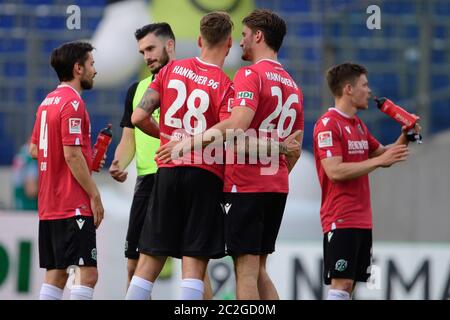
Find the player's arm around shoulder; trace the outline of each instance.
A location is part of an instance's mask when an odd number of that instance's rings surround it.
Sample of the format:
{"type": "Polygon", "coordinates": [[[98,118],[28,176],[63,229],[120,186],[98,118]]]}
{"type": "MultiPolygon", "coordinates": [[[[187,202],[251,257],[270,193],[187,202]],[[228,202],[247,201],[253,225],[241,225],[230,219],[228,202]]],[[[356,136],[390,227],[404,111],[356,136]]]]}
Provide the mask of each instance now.
{"type": "Polygon", "coordinates": [[[100,194],[96,185],[90,174],[89,168],[83,155],[82,150],[80,146],[64,146],[64,155],[65,161],[69,168],[72,174],[88,195],[90,197],[91,207],[94,219],[94,223],[97,229],[103,219],[104,211],[101,199],[100,194]]]}

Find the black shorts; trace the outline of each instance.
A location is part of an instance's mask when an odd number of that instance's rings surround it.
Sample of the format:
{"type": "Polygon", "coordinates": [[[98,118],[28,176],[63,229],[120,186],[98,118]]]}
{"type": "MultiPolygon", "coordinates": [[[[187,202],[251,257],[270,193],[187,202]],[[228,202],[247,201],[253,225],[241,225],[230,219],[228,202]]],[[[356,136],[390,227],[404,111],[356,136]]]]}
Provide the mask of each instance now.
{"type": "Polygon", "coordinates": [[[176,167],[172,168],[160,168],[155,177],[155,185],[153,189],[139,244],[139,252],[155,256],[170,256],[178,258],[185,256],[194,256],[210,258],[222,258],[225,254],[224,229],[224,214],[221,206],[223,182],[218,176],[206,170],[193,167],[176,167]]]}
{"type": "Polygon", "coordinates": [[[282,219],[287,198],[287,194],[281,193],[225,193],[225,200],[224,209],[226,213],[225,224],[225,235],[228,255],[252,254],[257,255],[269,254],[275,251],[275,245],[282,219]]]}
{"type": "Polygon", "coordinates": [[[77,216],[72,218],[53,220],[40,220],[39,225],[39,247],[40,267],[48,270],[57,269],[65,269],[70,266],[74,265],[81,266],[97,266],[96,231],[93,221],[93,217],[77,216]]]}
{"type": "Polygon", "coordinates": [[[149,175],[138,176],[136,181],[133,200],[130,211],[128,228],[125,245],[125,257],[129,259],[139,259],[138,245],[141,232],[148,206],[148,205],[153,187],[155,174],[147,174],[149,175]]]}
{"type": "Polygon", "coordinates": [[[324,283],[330,286],[332,278],[347,279],[362,282],[366,282],[370,276],[370,269],[372,257],[372,229],[365,229],[350,228],[346,229],[336,229],[324,234],[323,242],[324,258],[324,283]]]}

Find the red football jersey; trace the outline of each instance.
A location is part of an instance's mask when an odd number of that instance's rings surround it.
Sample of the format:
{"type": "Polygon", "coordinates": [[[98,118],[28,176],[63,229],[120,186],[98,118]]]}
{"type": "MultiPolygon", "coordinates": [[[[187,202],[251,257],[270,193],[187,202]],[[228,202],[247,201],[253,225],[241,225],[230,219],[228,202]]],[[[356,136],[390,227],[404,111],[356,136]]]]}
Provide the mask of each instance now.
{"type": "Polygon", "coordinates": [[[66,163],[64,156],[63,146],[81,146],[83,155],[90,169],[91,166],[90,120],[83,101],[77,91],[68,85],[59,85],[54,91],[48,94],[39,107],[36,116],[31,142],[38,146],[39,183],[38,202],[39,219],[44,220],[64,219],[77,215],[92,216],[90,205],[90,200],[88,195],[74,177],[66,163]]]}
{"type": "MultiPolygon", "coordinates": [[[[256,111],[247,133],[255,134],[261,138],[275,138],[271,133],[275,132],[281,141],[296,130],[303,130],[304,124],[303,96],[300,89],[292,78],[276,60],[263,59],[253,65],[239,69],[234,78],[235,97],[231,107],[244,106],[256,111]]],[[[287,163],[284,155],[277,156],[274,162],[269,157],[260,153],[257,158],[253,156],[253,161],[248,157],[244,163],[235,157],[234,164],[226,164],[225,171],[224,191],[241,193],[264,192],[289,193],[287,163]],[[263,162],[261,155],[265,158],[263,162]]]]}
{"type": "Polygon", "coordinates": [[[369,159],[369,155],[381,145],[369,132],[366,126],[357,116],[349,117],[335,108],[331,108],[315,123],[314,134],[314,154],[317,171],[322,190],[322,197],[320,215],[324,234],[334,229],[345,228],[353,228],[372,229],[372,212],[370,198],[370,191],[368,175],[345,181],[333,183],[326,174],[321,164],[321,159],[341,156],[343,162],[360,162],[369,159]]]}
{"type": "MultiPolygon", "coordinates": [[[[160,118],[161,146],[169,141],[163,134],[179,139],[199,134],[216,124],[229,113],[229,104],[234,95],[232,82],[219,66],[203,62],[198,57],[173,61],[166,65],[158,74],[154,81],[150,84],[150,88],[160,93],[160,118]]],[[[224,159],[222,146],[213,149],[208,147],[203,150],[197,150],[173,162],[165,164],[158,161],[158,167],[192,166],[204,169],[212,172],[223,179],[223,165],[224,159]]]]}

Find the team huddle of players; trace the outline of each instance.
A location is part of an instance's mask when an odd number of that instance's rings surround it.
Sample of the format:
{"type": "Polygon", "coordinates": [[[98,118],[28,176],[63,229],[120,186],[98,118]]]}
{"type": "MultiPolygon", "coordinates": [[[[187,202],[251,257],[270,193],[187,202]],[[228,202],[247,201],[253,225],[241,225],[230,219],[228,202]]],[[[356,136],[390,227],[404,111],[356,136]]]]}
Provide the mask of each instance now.
{"type": "MultiPolygon", "coordinates": [[[[199,57],[175,60],[175,37],[168,23],[150,24],[137,30],[135,34],[138,45],[152,76],[134,84],[128,90],[122,122],[123,132],[109,172],[116,181],[123,182],[127,177],[126,168],[135,156],[138,173],[126,241],[125,254],[128,259],[128,288],[125,299],[151,299],[153,285],[163,269],[168,257],[182,258],[181,299],[195,300],[212,298],[207,271],[207,261],[229,255],[233,257],[236,277],[236,295],[238,299],[278,299],[278,293],[266,270],[267,255],[273,253],[289,190],[288,175],[300,157],[304,122],[303,97],[300,88],[277,60],[277,55],[287,31],[285,21],[271,10],[257,9],[244,18],[241,41],[242,59],[252,64],[239,69],[232,80],[221,70],[232,44],[233,23],[226,12],[210,12],[200,20],[199,57]]],[[[47,270],[40,294],[40,299],[61,299],[67,278],[66,268],[75,264],[80,268],[77,283],[71,287],[70,299],[92,299],[97,277],[96,228],[101,224],[104,212],[99,192],[91,176],[90,122],[86,107],[80,95],[82,90],[92,88],[95,71],[91,44],[71,41],[52,51],[51,63],[62,83],[39,105],[29,150],[39,163],[39,240],[40,266],[47,270]]],[[[367,108],[370,95],[365,68],[359,65],[347,63],[330,69],[326,78],[337,103],[315,124],[314,147],[318,175],[323,189],[321,215],[324,234],[324,280],[331,285],[328,299],[349,299],[356,281],[366,281],[370,273],[372,219],[367,176],[372,170],[406,160],[408,152],[403,132],[393,145],[384,147],[372,136],[356,114],[356,110],[367,108]]]]}

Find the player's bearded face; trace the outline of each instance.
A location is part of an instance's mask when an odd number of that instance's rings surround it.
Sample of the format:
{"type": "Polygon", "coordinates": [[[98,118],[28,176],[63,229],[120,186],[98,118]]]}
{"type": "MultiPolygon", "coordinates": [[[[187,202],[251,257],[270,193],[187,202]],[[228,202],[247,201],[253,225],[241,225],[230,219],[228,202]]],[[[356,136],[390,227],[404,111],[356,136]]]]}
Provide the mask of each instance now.
{"type": "Polygon", "coordinates": [[[251,29],[246,26],[244,26],[242,34],[242,38],[240,44],[240,45],[242,49],[242,57],[241,55],[242,60],[247,61],[251,61],[252,59],[252,51],[253,35],[254,35],[251,29]]]}
{"type": "Polygon", "coordinates": [[[147,64],[152,74],[157,74],[169,61],[169,56],[165,47],[163,47],[162,50],[161,55],[156,59],[151,59],[147,61],[147,64]]]}
{"type": "Polygon", "coordinates": [[[94,78],[97,72],[96,71],[94,65],[94,61],[91,53],[89,53],[90,55],[88,59],[86,61],[83,67],[83,72],[80,79],[80,83],[81,87],[83,90],[87,90],[92,89],[94,82],[94,78]]]}

